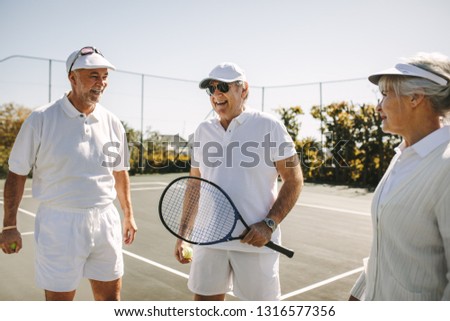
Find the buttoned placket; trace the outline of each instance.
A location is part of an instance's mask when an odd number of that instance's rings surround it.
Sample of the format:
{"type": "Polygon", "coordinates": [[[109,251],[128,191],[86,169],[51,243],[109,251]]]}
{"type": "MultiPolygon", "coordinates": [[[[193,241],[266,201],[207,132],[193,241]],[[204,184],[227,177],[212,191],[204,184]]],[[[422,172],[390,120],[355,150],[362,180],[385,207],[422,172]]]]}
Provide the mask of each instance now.
{"type": "Polygon", "coordinates": [[[373,273],[374,282],[371,283],[372,287],[368,287],[366,290],[366,300],[372,300],[375,294],[376,289],[375,287],[376,281],[379,277],[379,264],[380,246],[381,234],[382,232],[380,228],[380,216],[384,206],[382,195],[384,190],[386,181],[389,177],[392,169],[391,167],[394,166],[395,162],[390,164],[390,168],[387,169],[388,175],[382,179],[379,186],[381,189],[378,194],[374,200],[375,208],[375,214],[373,218],[373,223],[375,226],[375,233],[373,242],[375,246],[372,250],[373,250],[372,254],[375,258],[367,263],[373,268],[372,275],[373,273]]]}
{"type": "Polygon", "coordinates": [[[237,119],[233,119],[226,130],[224,130],[223,141],[225,146],[224,147],[229,144],[233,136],[233,135],[238,123],[236,120],[237,119]]]}
{"type": "Polygon", "coordinates": [[[89,116],[87,116],[84,114],[80,114],[80,119],[83,123],[83,140],[89,140],[90,136],[91,138],[92,131],[90,127],[90,125],[89,116]]]}
{"type": "Polygon", "coordinates": [[[223,141],[225,146],[230,142],[232,134],[232,122],[224,132],[223,137],[223,141]]]}

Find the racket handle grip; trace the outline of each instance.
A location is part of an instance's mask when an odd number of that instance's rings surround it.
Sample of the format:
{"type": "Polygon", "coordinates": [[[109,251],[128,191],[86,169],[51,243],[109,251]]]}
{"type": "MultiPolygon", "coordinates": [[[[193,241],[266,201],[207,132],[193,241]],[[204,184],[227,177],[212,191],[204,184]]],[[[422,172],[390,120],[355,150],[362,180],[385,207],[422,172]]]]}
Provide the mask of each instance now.
{"type": "Polygon", "coordinates": [[[294,254],[294,251],[291,250],[276,244],[271,241],[269,241],[265,246],[274,250],[285,255],[290,258],[292,258],[294,254]]]}

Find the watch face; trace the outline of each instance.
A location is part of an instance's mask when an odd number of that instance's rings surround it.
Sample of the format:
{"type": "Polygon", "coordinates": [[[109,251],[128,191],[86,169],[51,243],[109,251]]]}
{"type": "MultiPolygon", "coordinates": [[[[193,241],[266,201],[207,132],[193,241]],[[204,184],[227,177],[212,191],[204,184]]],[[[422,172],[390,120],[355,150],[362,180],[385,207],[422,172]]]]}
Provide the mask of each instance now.
{"type": "Polygon", "coordinates": [[[271,219],[268,218],[264,219],[264,221],[267,225],[269,227],[273,230],[274,230],[276,225],[274,221],[271,219]]]}

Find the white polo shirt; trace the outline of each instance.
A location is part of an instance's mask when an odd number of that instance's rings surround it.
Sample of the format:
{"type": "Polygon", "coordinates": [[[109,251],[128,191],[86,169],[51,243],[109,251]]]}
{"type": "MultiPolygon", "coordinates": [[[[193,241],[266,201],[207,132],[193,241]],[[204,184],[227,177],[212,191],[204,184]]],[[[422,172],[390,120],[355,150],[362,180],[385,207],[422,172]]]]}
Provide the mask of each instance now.
{"type": "Polygon", "coordinates": [[[9,158],[9,170],[20,175],[26,175],[33,169],[32,193],[34,197],[52,206],[79,209],[108,205],[116,199],[115,182],[112,171],[128,170],[128,149],[125,131],[119,119],[98,103],[93,112],[87,116],[79,112],[69,101],[66,94],[62,98],[51,104],[40,108],[33,111],[23,124],[17,137],[9,158]]]}
{"type": "MultiPolygon", "coordinates": [[[[253,110],[246,110],[233,120],[225,132],[218,119],[207,120],[200,124],[195,133],[193,142],[192,167],[199,168],[202,177],[217,184],[228,194],[248,225],[261,221],[266,217],[276,199],[278,192],[278,175],[274,162],[288,158],[296,154],[295,146],[284,125],[271,115],[253,110]]],[[[243,244],[239,240],[213,245],[211,247],[253,252],[272,251],[266,247],[259,248],[243,244]]],[[[281,238],[280,227],[273,234],[272,241],[280,243],[281,238]]],[[[238,236],[245,228],[239,222],[236,229],[238,236]]]]}

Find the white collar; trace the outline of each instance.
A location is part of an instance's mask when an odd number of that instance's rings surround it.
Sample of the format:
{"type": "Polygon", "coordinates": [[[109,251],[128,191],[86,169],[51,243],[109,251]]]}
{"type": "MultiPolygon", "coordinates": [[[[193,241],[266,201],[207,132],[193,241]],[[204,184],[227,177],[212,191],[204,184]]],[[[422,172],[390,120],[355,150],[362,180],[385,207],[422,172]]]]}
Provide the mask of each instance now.
{"type": "Polygon", "coordinates": [[[408,147],[405,146],[405,141],[401,141],[403,142],[395,149],[398,152],[404,152],[408,148],[410,148],[422,158],[426,157],[429,154],[439,146],[444,143],[450,141],[450,126],[444,126],[436,130],[420,140],[416,143],[408,147]]]}

